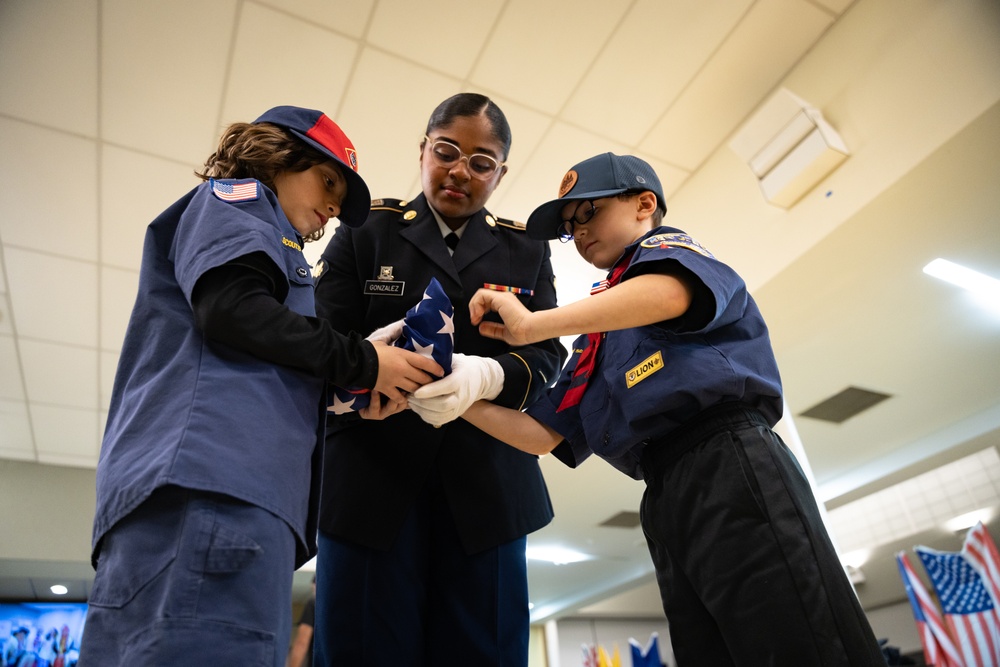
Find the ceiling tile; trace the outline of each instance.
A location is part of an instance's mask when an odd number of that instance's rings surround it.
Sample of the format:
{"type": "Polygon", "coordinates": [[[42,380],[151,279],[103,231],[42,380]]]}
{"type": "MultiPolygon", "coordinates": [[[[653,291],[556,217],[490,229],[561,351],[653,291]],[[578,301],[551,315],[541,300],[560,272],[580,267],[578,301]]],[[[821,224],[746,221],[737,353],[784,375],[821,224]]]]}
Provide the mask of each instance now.
{"type": "Polygon", "coordinates": [[[95,167],[97,162],[96,143],[91,140],[15,121],[0,118],[0,202],[0,237],[4,244],[32,248],[43,244],[46,250],[57,254],[95,261],[97,257],[97,209],[95,167]],[[53,169],[53,156],[58,156],[58,170],[53,169]]]}
{"type": "Polygon", "coordinates": [[[573,95],[562,115],[564,119],[599,134],[610,136],[629,146],[636,146],[691,82],[745,13],[751,0],[715,0],[693,3],[640,0],[632,8],[573,95]],[[637,54],[636,42],[654,31],[658,48],[637,54]]]}
{"type": "Polygon", "coordinates": [[[703,163],[719,144],[719,138],[729,135],[758,103],[804,55],[833,20],[829,14],[809,3],[780,0],[762,0],[756,3],[707,63],[698,76],[642,142],[642,150],[686,169],[693,170],[703,163]]]}
{"type": "Polygon", "coordinates": [[[0,111],[36,123],[90,136],[97,135],[98,0],[18,0],[0,2],[0,69],[0,111]]]}
{"type": "MultiPolygon", "coordinates": [[[[505,180],[514,174],[518,173],[536,151],[554,121],[553,117],[539,112],[510,99],[497,95],[490,95],[492,101],[500,107],[508,121],[512,131],[511,151],[507,158],[508,173],[505,180]]],[[[473,90],[468,92],[477,92],[473,90]]]]}
{"type": "Polygon", "coordinates": [[[598,154],[610,151],[620,154],[626,152],[626,147],[576,127],[562,123],[555,123],[540,142],[531,158],[518,171],[505,177],[506,193],[503,198],[504,216],[524,220],[541,203],[556,198],[559,186],[567,170],[576,163],[598,154]]]}
{"type": "Polygon", "coordinates": [[[170,161],[106,145],[102,150],[101,171],[101,209],[100,246],[102,263],[135,270],[140,268],[142,250],[146,229],[150,222],[171,204],[201,182],[193,173],[192,168],[170,161]]]}
{"type": "Polygon", "coordinates": [[[36,252],[7,248],[5,252],[14,318],[14,325],[19,336],[46,341],[93,347],[97,347],[97,268],[95,264],[44,255],[36,252]]]}
{"type": "Polygon", "coordinates": [[[358,49],[358,42],[299,19],[256,4],[245,4],[241,13],[234,47],[230,74],[226,83],[222,119],[227,123],[240,121],[249,122],[271,107],[281,105],[293,105],[321,110],[338,122],[337,115],[346,83],[351,73],[358,49]],[[288,48],[262,48],[262,45],[287,45],[288,48]]]}
{"type": "Polygon", "coordinates": [[[21,401],[14,401],[0,398],[0,458],[20,460],[35,460],[35,452],[26,402],[21,401]]]}
{"type": "Polygon", "coordinates": [[[22,338],[19,342],[20,356],[23,367],[28,397],[30,402],[81,408],[96,408],[98,404],[97,394],[98,386],[98,351],[78,347],[26,340],[22,338]]]}
{"type": "Polygon", "coordinates": [[[470,78],[472,84],[500,94],[547,113],[555,114],[561,109],[607,41],[630,4],[630,0],[553,0],[545,2],[534,0],[511,0],[506,6],[483,53],[470,78]],[[526,76],[515,76],[514,72],[525,72],[526,76]]]}
{"type": "MultiPolygon", "coordinates": [[[[267,5],[329,29],[356,38],[362,37],[372,11],[373,0],[257,0],[262,4],[267,5]]],[[[418,6],[409,4],[410,9],[418,6]]]]}
{"type": "Polygon", "coordinates": [[[137,272],[110,268],[102,268],[101,273],[100,312],[100,349],[107,351],[117,351],[121,349],[138,290],[139,276],[137,272]]]}
{"type": "Polygon", "coordinates": [[[230,47],[229,40],[236,14],[236,0],[218,0],[206,3],[199,0],[178,0],[168,3],[103,0],[102,6],[101,85],[101,131],[103,138],[111,142],[186,162],[201,163],[216,144],[222,89],[230,47]]]}
{"type": "MultiPolygon", "coordinates": [[[[367,43],[440,72],[447,72],[453,76],[465,79],[483,48],[483,41],[490,33],[488,27],[493,25],[504,4],[501,0],[482,0],[472,3],[462,0],[438,0],[429,12],[424,5],[406,0],[379,0],[367,37],[367,43]]],[[[397,76],[382,83],[398,81],[397,76]]]]}
{"type": "Polygon", "coordinates": [[[411,198],[419,194],[412,187],[419,172],[420,143],[430,115],[436,106],[446,98],[460,91],[459,81],[436,73],[374,49],[366,48],[362,53],[351,87],[338,120],[358,149],[360,172],[368,184],[373,198],[411,198]],[[372,101],[387,98],[386,81],[392,82],[387,100],[377,108],[372,101]]]}
{"type": "Polygon", "coordinates": [[[22,370],[14,337],[6,335],[0,335],[0,399],[20,401],[25,400],[22,370]]]}
{"type": "Polygon", "coordinates": [[[91,468],[96,468],[99,448],[98,431],[98,411],[42,405],[31,403],[29,409],[38,454],[37,459],[40,463],[91,468]]]}

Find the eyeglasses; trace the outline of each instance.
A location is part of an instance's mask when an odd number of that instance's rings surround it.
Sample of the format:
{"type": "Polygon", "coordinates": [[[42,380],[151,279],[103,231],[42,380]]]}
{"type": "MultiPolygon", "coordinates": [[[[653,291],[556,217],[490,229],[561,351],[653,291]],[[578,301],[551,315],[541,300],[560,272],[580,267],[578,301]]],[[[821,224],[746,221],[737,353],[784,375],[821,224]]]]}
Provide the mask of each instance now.
{"type": "Polygon", "coordinates": [[[495,158],[487,154],[477,153],[469,155],[465,154],[454,144],[441,140],[433,141],[425,134],[424,139],[430,143],[431,154],[436,163],[440,166],[449,169],[455,166],[463,159],[467,161],[469,172],[472,176],[480,180],[489,180],[505,163],[498,162],[495,158]]]}
{"type": "Polygon", "coordinates": [[[597,212],[599,208],[591,201],[584,200],[578,204],[572,216],[568,219],[561,220],[558,237],[561,242],[565,243],[573,240],[574,225],[585,225],[591,221],[597,212]]]}

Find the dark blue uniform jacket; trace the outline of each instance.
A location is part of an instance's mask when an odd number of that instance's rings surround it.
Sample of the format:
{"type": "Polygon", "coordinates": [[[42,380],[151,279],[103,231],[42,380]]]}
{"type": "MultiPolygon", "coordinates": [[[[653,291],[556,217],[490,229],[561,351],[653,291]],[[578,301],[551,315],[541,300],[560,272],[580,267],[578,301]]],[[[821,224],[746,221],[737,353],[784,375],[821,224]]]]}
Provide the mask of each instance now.
{"type": "Polygon", "coordinates": [[[589,338],[581,335],[575,342],[572,357],[550,393],[527,410],[566,438],[552,453],[573,468],[593,452],[636,480],[643,478],[639,463],[644,448],[652,441],[658,443],[670,432],[705,409],[724,402],[742,402],[758,409],[773,426],[782,414],[781,384],[766,325],[742,278],[683,232],[669,227],[659,227],[622,253],[625,258],[634,246],[635,250],[622,281],[642,273],[672,273],[678,264],[695,283],[695,299],[688,314],[677,319],[636,328],[608,332],[599,347],[597,364],[580,405],[557,411],[579,357],[589,338]]]}
{"type": "Polygon", "coordinates": [[[257,252],[265,253],[287,278],[288,294],[284,304],[299,315],[315,315],[312,272],[301,250],[301,240],[281,210],[274,193],[254,180],[257,196],[245,201],[225,201],[212,189],[216,185],[224,197],[234,181],[203,182],[161,214],[148,227],[145,238],[138,295],[126,333],[114,385],[108,421],[97,470],[97,505],[93,536],[95,556],[102,536],[160,486],[171,484],[187,488],[226,494],[266,509],[286,521],[299,539],[298,562],[314,551],[317,484],[312,464],[324,431],[324,380],[294,369],[270,363],[224,345],[206,340],[195,326],[191,303],[193,287],[205,272],[241,256],[257,252]]]}
{"type": "MultiPolygon", "coordinates": [[[[432,276],[438,279],[454,306],[455,352],[496,358],[505,371],[504,388],[494,403],[520,409],[537,398],[557,375],[566,352],[556,339],[518,348],[481,336],[470,322],[467,301],[485,282],[535,290],[518,296],[532,311],[556,306],[556,298],[548,245],[528,238],[522,228],[481,211],[472,217],[452,258],[423,194],[412,201],[375,200],[368,220],[361,228],[339,228],[323,254],[324,271],[317,284],[317,310],[340,331],[368,332],[401,318],[421,297],[432,276]]],[[[465,550],[471,554],[503,544],[546,525],[552,518],[551,504],[536,457],[507,446],[460,419],[435,429],[414,413],[408,410],[379,422],[344,415],[331,422],[325,454],[320,526],[325,533],[373,548],[387,549],[392,543],[409,508],[432,475],[439,477],[465,550]]]]}

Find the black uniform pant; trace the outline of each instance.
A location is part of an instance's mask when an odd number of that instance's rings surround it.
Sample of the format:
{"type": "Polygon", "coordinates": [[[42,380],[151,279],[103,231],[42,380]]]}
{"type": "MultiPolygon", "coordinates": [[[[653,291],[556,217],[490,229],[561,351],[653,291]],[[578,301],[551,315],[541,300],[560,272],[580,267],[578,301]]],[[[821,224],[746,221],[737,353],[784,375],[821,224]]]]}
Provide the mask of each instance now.
{"type": "Polygon", "coordinates": [[[528,659],[529,621],[525,536],[475,554],[466,554],[439,481],[431,481],[412,507],[391,549],[383,552],[320,532],[313,662],[318,666],[363,665],[367,667],[432,667],[452,665],[483,667],[526,667],[528,659]]]}
{"type": "Polygon", "coordinates": [[[727,404],[706,411],[661,442],[648,445],[641,463],[647,486],[641,505],[641,522],[655,567],[663,605],[668,619],[673,650],[679,666],[703,665],[852,666],[885,665],[882,653],[824,527],[812,490],[795,458],[758,412],[738,404],[727,404]]]}

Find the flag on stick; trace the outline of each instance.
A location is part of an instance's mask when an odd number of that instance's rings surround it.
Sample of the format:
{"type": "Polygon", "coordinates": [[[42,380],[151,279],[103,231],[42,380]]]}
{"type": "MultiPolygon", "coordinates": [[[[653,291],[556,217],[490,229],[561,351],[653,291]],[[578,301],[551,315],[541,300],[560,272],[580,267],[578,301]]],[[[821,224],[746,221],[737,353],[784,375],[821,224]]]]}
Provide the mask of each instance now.
{"type": "Polygon", "coordinates": [[[655,631],[651,636],[649,641],[645,649],[633,638],[629,638],[629,642],[631,650],[632,667],[662,667],[662,661],[659,653],[658,642],[658,635],[655,631]]]}
{"type": "Polygon", "coordinates": [[[961,553],[942,552],[918,546],[915,550],[921,559],[940,600],[945,623],[954,639],[965,667],[1000,667],[1000,618],[981,577],[961,553]]]}
{"type": "Polygon", "coordinates": [[[995,609],[1000,610],[1000,555],[995,544],[985,526],[982,522],[978,522],[967,534],[962,549],[962,554],[980,576],[986,588],[989,593],[995,609]]]}
{"type": "Polygon", "coordinates": [[[907,595],[910,601],[924,653],[924,659],[927,664],[939,667],[964,667],[960,654],[947,630],[935,603],[917,576],[905,552],[899,552],[896,557],[899,569],[907,595]]]}

